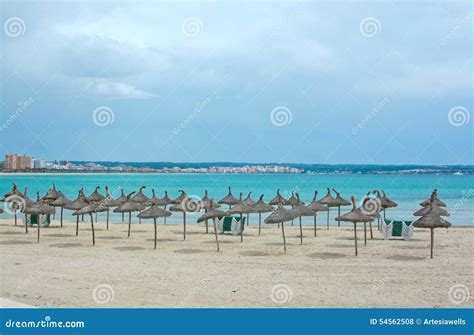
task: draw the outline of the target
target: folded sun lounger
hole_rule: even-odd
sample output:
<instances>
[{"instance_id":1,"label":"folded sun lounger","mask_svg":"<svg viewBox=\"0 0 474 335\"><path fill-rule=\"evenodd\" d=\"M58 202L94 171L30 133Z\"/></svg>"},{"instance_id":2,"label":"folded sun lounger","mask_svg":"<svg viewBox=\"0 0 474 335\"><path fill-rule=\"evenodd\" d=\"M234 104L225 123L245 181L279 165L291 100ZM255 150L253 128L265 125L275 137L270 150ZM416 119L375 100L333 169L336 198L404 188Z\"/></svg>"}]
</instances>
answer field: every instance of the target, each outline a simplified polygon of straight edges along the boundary
<instances>
[{"instance_id":1,"label":"folded sun lounger","mask_svg":"<svg viewBox=\"0 0 474 335\"><path fill-rule=\"evenodd\" d=\"M240 222L240 216L233 216L230 215L219 218L219 219L217 227L218 233L222 233L229 232L233 235L240 235L241 231L245 230L244 229L245 223L245 217L242 217L242 222Z\"/></svg>"},{"instance_id":2,"label":"folded sun lounger","mask_svg":"<svg viewBox=\"0 0 474 335\"><path fill-rule=\"evenodd\" d=\"M382 222L381 232L384 237L384 239L388 239L394 237L402 237L406 240L410 240L413 234L413 227L412 222L414 221L403 220L384 219Z\"/></svg>"}]
</instances>

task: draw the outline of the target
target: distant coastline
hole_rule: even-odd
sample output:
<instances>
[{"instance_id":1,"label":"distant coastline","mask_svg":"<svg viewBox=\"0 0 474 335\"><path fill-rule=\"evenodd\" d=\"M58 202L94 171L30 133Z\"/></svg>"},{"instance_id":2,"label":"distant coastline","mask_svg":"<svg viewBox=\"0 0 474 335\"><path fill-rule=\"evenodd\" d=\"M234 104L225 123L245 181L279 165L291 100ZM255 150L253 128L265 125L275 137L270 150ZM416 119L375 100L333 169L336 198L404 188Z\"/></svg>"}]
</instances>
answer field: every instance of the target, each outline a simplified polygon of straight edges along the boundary
<instances>
[{"instance_id":1,"label":"distant coastline","mask_svg":"<svg viewBox=\"0 0 474 335\"><path fill-rule=\"evenodd\" d=\"M474 175L474 165L373 165L339 164L331 165L327 164L271 163L263 163L259 164L253 163L214 162L190 163L156 162L104 162L82 161L71 161L63 165L58 164L53 168L48 168L16 170L1 169L0 174L4 175L11 174L110 174L118 173L120 174L131 173L156 174L411 174L415 175L426 174L441 174Z\"/></svg>"}]
</instances>

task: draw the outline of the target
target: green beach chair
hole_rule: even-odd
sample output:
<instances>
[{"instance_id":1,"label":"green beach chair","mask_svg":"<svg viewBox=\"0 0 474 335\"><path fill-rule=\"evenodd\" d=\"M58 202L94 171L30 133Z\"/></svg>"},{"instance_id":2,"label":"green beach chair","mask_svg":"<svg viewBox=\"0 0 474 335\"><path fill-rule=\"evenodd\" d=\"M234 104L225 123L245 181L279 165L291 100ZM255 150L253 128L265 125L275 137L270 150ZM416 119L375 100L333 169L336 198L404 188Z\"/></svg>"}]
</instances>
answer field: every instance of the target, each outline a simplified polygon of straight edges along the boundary
<instances>
[{"instance_id":1,"label":"green beach chair","mask_svg":"<svg viewBox=\"0 0 474 335\"><path fill-rule=\"evenodd\" d=\"M403 220L395 220L387 218L382 220L381 232L385 239L389 239L395 237L402 237L406 240L411 240L413 233L413 224L412 226L413 221Z\"/></svg>"},{"instance_id":2,"label":"green beach chair","mask_svg":"<svg viewBox=\"0 0 474 335\"><path fill-rule=\"evenodd\" d=\"M228 232L232 234L233 235L240 235L240 232L244 230L245 224L245 217L242 217L242 222L240 222L240 216L237 216L230 215L219 218L218 219L218 223L217 227L218 233L222 234L226 232ZM240 223L240 229L239 226L239 221Z\"/></svg>"}]
</instances>

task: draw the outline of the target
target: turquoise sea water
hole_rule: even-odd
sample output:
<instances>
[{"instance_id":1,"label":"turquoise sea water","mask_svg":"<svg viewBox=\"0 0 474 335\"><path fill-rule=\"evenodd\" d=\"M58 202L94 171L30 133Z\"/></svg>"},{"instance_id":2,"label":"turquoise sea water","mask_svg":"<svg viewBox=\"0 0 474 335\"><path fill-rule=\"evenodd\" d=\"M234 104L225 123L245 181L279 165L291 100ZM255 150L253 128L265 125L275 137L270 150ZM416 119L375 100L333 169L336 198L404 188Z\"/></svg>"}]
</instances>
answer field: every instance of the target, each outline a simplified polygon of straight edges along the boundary
<instances>
[{"instance_id":1,"label":"turquoise sea water","mask_svg":"<svg viewBox=\"0 0 474 335\"><path fill-rule=\"evenodd\" d=\"M456 225L474 225L474 175L421 175L387 174L383 175L371 174L216 174L15 174L2 174L0 178L0 194L11 190L11 183L16 182L22 192L27 185L29 195L33 200L37 191L43 196L54 182L58 189L72 199L76 198L79 187L84 187L87 196L91 193L96 185L100 185L103 194L105 185L109 186L111 192L114 196L119 195L118 188L123 188L126 193L137 190L142 184L147 186L145 193L150 196L152 187L156 190L158 197L162 197L166 189L171 199L178 195L179 188L185 190L189 195L202 197L206 188L213 199L218 200L227 194L227 186L231 186L234 196L238 197L240 192L244 192L244 197L252 190L252 199L256 200L263 193L267 202L275 196L276 189L280 187L282 195L288 198L293 190L299 192L302 200L308 202L312 200L314 189L319 191L318 199L326 193L326 187L332 187L339 191L344 198L349 199L352 194L359 201L368 190L377 189L384 189L389 197L399 203L398 208L387 210L387 217L401 219L411 219L413 211L417 210L420 202L428 198L433 188L437 188L441 199L446 202L451 215L447 220ZM168 222L181 222L182 215L176 212ZM257 214L251 214L250 223L257 221ZM331 215L331 223L335 223L332 219L338 209L333 209ZM191 214L189 221L194 222L193 215L197 218L198 214ZM71 218L70 211L65 211L66 218ZM305 218L305 222L310 223L312 218ZM2 219L9 216L6 214L1 214ZM118 220L119 216L114 214L113 219ZM324 213L319 222L324 222Z\"/></svg>"}]
</instances>

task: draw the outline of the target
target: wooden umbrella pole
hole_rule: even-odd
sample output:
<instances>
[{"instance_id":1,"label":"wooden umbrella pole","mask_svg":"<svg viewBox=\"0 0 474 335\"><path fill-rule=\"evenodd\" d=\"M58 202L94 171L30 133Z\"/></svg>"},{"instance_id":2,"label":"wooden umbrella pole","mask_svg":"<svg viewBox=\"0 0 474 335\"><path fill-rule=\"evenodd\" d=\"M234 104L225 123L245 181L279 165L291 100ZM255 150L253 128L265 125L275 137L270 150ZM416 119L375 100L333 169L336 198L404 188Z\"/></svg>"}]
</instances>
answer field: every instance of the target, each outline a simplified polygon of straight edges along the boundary
<instances>
[{"instance_id":1,"label":"wooden umbrella pole","mask_svg":"<svg viewBox=\"0 0 474 335\"><path fill-rule=\"evenodd\" d=\"M186 240L186 212L183 212L183 240Z\"/></svg>"},{"instance_id":2,"label":"wooden umbrella pole","mask_svg":"<svg viewBox=\"0 0 474 335\"><path fill-rule=\"evenodd\" d=\"M317 217L318 216L314 215L314 235L316 238L317 234Z\"/></svg>"},{"instance_id":3,"label":"wooden umbrella pole","mask_svg":"<svg viewBox=\"0 0 474 335\"><path fill-rule=\"evenodd\" d=\"M157 221L155 217L154 219L154 249L156 249L157 245Z\"/></svg>"},{"instance_id":4,"label":"wooden umbrella pole","mask_svg":"<svg viewBox=\"0 0 474 335\"><path fill-rule=\"evenodd\" d=\"M17 213L15 208L14 210L14 221L16 227L17 225Z\"/></svg>"},{"instance_id":5,"label":"wooden umbrella pole","mask_svg":"<svg viewBox=\"0 0 474 335\"><path fill-rule=\"evenodd\" d=\"M249 213L247 213L247 226L249 226Z\"/></svg>"},{"instance_id":6,"label":"wooden umbrella pole","mask_svg":"<svg viewBox=\"0 0 474 335\"><path fill-rule=\"evenodd\" d=\"M294 224L294 220L292 218L291 222L291 226L295 225ZM291 205L292 209L294 208L293 204L292 207Z\"/></svg>"},{"instance_id":7,"label":"wooden umbrella pole","mask_svg":"<svg viewBox=\"0 0 474 335\"><path fill-rule=\"evenodd\" d=\"M241 232L240 233L241 242L243 242L243 231L244 225L242 223L242 219L243 217L241 212L240 215L240 219L239 224Z\"/></svg>"},{"instance_id":8,"label":"wooden umbrella pole","mask_svg":"<svg viewBox=\"0 0 474 335\"><path fill-rule=\"evenodd\" d=\"M434 228L429 229L431 230L431 259L433 259L433 253L434 237Z\"/></svg>"},{"instance_id":9,"label":"wooden umbrella pole","mask_svg":"<svg viewBox=\"0 0 474 335\"><path fill-rule=\"evenodd\" d=\"M355 222L354 224L354 232L355 248L355 256L358 256L357 239L357 227Z\"/></svg>"},{"instance_id":10,"label":"wooden umbrella pole","mask_svg":"<svg viewBox=\"0 0 474 335\"><path fill-rule=\"evenodd\" d=\"M40 239L40 223L41 215L38 215L37 222L37 243L39 243Z\"/></svg>"},{"instance_id":11,"label":"wooden umbrella pole","mask_svg":"<svg viewBox=\"0 0 474 335\"><path fill-rule=\"evenodd\" d=\"M286 254L286 241L284 229L284 224L285 223L281 222L282 234L284 246L284 251Z\"/></svg>"},{"instance_id":12,"label":"wooden umbrella pole","mask_svg":"<svg viewBox=\"0 0 474 335\"><path fill-rule=\"evenodd\" d=\"M261 232L261 212L259 212L259 228L258 233L260 236Z\"/></svg>"},{"instance_id":13,"label":"wooden umbrella pole","mask_svg":"<svg viewBox=\"0 0 474 335\"><path fill-rule=\"evenodd\" d=\"M63 213L64 207L61 207L60 216L60 227L63 227Z\"/></svg>"},{"instance_id":14,"label":"wooden umbrella pole","mask_svg":"<svg viewBox=\"0 0 474 335\"><path fill-rule=\"evenodd\" d=\"M166 224L166 221L167 219L165 215L164 220L164 224ZM166 210L167 205L165 205L164 208Z\"/></svg>"},{"instance_id":15,"label":"wooden umbrella pole","mask_svg":"<svg viewBox=\"0 0 474 335\"><path fill-rule=\"evenodd\" d=\"M130 237L131 227L131 210L129 213L129 218L128 233L128 237Z\"/></svg>"},{"instance_id":16,"label":"wooden umbrella pole","mask_svg":"<svg viewBox=\"0 0 474 335\"><path fill-rule=\"evenodd\" d=\"M372 222L369 222L370 232L370 239L373 239L373 233L372 226Z\"/></svg>"},{"instance_id":17,"label":"wooden umbrella pole","mask_svg":"<svg viewBox=\"0 0 474 335\"><path fill-rule=\"evenodd\" d=\"M28 234L28 221L27 217L28 218L27 214L24 215L25 219L25 226L26 234Z\"/></svg>"},{"instance_id":18,"label":"wooden umbrella pole","mask_svg":"<svg viewBox=\"0 0 474 335\"><path fill-rule=\"evenodd\" d=\"M93 245L95 245L95 237L94 222L92 213L90 213L91 225L92 233L92 237Z\"/></svg>"},{"instance_id":19,"label":"wooden umbrella pole","mask_svg":"<svg viewBox=\"0 0 474 335\"><path fill-rule=\"evenodd\" d=\"M364 222L364 245L367 245L367 235L366 222Z\"/></svg>"},{"instance_id":20,"label":"wooden umbrella pole","mask_svg":"<svg viewBox=\"0 0 474 335\"><path fill-rule=\"evenodd\" d=\"M338 206L338 216L342 215L340 213L340 206ZM340 221L338 221L338 227L340 227Z\"/></svg>"},{"instance_id":21,"label":"wooden umbrella pole","mask_svg":"<svg viewBox=\"0 0 474 335\"><path fill-rule=\"evenodd\" d=\"M216 241L217 247L217 252L221 251L220 250L219 247L219 243L217 230L216 223L216 219L214 216L213 220L213 224Z\"/></svg>"},{"instance_id":22,"label":"wooden umbrella pole","mask_svg":"<svg viewBox=\"0 0 474 335\"><path fill-rule=\"evenodd\" d=\"M76 236L78 236L78 232L79 220L79 215L77 215L76 218Z\"/></svg>"},{"instance_id":23,"label":"wooden umbrella pole","mask_svg":"<svg viewBox=\"0 0 474 335\"><path fill-rule=\"evenodd\" d=\"M327 229L329 229L329 213L330 209L328 206L327 217Z\"/></svg>"},{"instance_id":24,"label":"wooden umbrella pole","mask_svg":"<svg viewBox=\"0 0 474 335\"><path fill-rule=\"evenodd\" d=\"M106 228L108 231L109 227L109 210L107 207L106 220Z\"/></svg>"},{"instance_id":25,"label":"wooden umbrella pole","mask_svg":"<svg viewBox=\"0 0 474 335\"><path fill-rule=\"evenodd\" d=\"M124 221L124 212L122 212L122 224Z\"/></svg>"},{"instance_id":26,"label":"wooden umbrella pole","mask_svg":"<svg viewBox=\"0 0 474 335\"><path fill-rule=\"evenodd\" d=\"M300 215L299 220L300 236L300 245L304 244L303 243L303 238L302 223L302 218Z\"/></svg>"}]
</instances>

